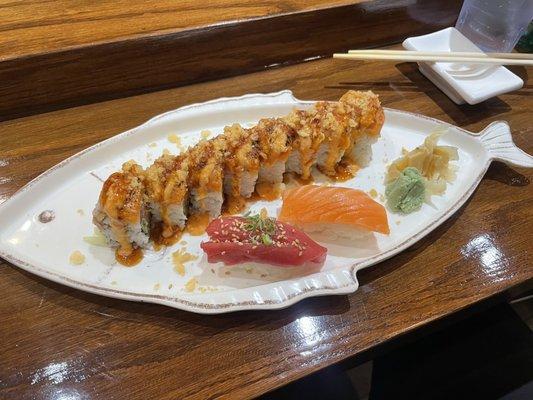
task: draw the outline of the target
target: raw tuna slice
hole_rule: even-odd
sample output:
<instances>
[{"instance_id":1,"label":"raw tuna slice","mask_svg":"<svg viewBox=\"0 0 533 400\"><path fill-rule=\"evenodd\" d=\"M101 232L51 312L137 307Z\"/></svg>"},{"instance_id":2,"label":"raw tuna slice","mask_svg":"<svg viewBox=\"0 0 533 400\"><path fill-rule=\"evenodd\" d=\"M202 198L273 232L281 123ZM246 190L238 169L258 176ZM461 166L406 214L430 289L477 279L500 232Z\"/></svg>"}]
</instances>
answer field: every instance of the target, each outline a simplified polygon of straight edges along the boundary
<instances>
[{"instance_id":1,"label":"raw tuna slice","mask_svg":"<svg viewBox=\"0 0 533 400\"><path fill-rule=\"evenodd\" d=\"M308 263L319 264L323 263L326 257L327 249L321 246L310 238L306 234L290 225L262 215L249 217L226 216L215 219L209 224L206 231L209 236L209 241L201 243L201 247L206 252L209 263L223 262L227 265L231 265L246 262L257 262L282 266L298 266Z\"/></svg>"}]
</instances>

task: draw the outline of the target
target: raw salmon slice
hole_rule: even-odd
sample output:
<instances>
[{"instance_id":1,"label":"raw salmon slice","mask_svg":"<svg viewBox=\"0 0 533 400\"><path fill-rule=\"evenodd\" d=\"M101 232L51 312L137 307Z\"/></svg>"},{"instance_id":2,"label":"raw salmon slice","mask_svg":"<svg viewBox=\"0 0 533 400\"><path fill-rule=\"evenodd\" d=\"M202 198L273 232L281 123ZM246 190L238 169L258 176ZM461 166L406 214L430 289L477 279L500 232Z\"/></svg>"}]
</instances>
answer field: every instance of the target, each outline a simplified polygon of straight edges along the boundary
<instances>
[{"instance_id":1,"label":"raw salmon slice","mask_svg":"<svg viewBox=\"0 0 533 400\"><path fill-rule=\"evenodd\" d=\"M363 231L377 232L388 235L390 232L385 208L374 200L364 192L360 190L342 187L307 185L285 191L283 197L283 204L278 219L306 230L306 227L314 227L331 225L352 228Z\"/></svg>"}]
</instances>

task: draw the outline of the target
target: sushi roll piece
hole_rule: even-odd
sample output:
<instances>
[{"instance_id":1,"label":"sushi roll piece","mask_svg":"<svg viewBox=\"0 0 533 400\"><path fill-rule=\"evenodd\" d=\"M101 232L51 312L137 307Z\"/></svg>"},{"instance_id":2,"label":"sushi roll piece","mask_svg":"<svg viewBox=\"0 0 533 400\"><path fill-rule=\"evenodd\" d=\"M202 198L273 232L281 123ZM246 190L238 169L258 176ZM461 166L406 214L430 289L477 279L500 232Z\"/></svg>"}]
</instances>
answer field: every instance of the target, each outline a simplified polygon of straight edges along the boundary
<instances>
[{"instance_id":1,"label":"sushi roll piece","mask_svg":"<svg viewBox=\"0 0 533 400\"><path fill-rule=\"evenodd\" d=\"M164 154L153 163L145 172L145 183L147 199L147 204L151 215L152 229L152 235L155 241L161 244L169 245L179 238L179 233L184 229L187 218L188 186L187 187L188 167L188 160L185 154L176 156L168 154Z\"/></svg>"},{"instance_id":2,"label":"sushi roll piece","mask_svg":"<svg viewBox=\"0 0 533 400\"><path fill-rule=\"evenodd\" d=\"M343 95L339 101L345 108L347 113L351 114L352 119L357 118L357 124L350 124L350 128L351 142L350 146L346 151L346 158L360 167L368 165L372 158L372 144L376 142L379 137L381 129L384 123L384 112L377 95L370 91L356 91L350 90Z\"/></svg>"},{"instance_id":3,"label":"sushi roll piece","mask_svg":"<svg viewBox=\"0 0 533 400\"><path fill-rule=\"evenodd\" d=\"M200 142L187 151L189 170L187 183L189 191L189 216L187 226L190 233L195 235L201 234L211 219L218 217L221 213L224 198L223 196L224 162L226 147L226 141L223 134L212 139Z\"/></svg>"},{"instance_id":4,"label":"sushi roll piece","mask_svg":"<svg viewBox=\"0 0 533 400\"><path fill-rule=\"evenodd\" d=\"M353 239L361 239L375 232L386 234L390 232L385 208L361 190L342 187L307 185L285 191L283 197L283 203L278 219L302 229L306 232L321 232L332 238L339 237Z\"/></svg>"},{"instance_id":5,"label":"sushi roll piece","mask_svg":"<svg viewBox=\"0 0 533 400\"><path fill-rule=\"evenodd\" d=\"M357 115L350 110L341 102L318 102L312 112L311 124L317 129L323 132L324 139L320 146L318 151L316 164L318 169L327 176L336 178L340 177L341 173L337 167L345 153L352 145L351 131L357 124Z\"/></svg>"},{"instance_id":6,"label":"sushi roll piece","mask_svg":"<svg viewBox=\"0 0 533 400\"><path fill-rule=\"evenodd\" d=\"M93 212L93 222L101 231L110 245L116 248L116 256L118 261L126 265L133 265L140 261L142 254L141 248L145 247L149 241L149 212L146 204L143 168L131 161L124 164L121 172L114 173L105 181L96 206Z\"/></svg>"},{"instance_id":7,"label":"sushi roll piece","mask_svg":"<svg viewBox=\"0 0 533 400\"><path fill-rule=\"evenodd\" d=\"M230 213L237 213L243 210L245 206L245 199L250 197L254 191L256 182L258 177L259 167L258 136L255 131L242 128L239 124L234 124L225 128L223 136L226 144L224 160L224 192L226 195L226 210Z\"/></svg>"},{"instance_id":8,"label":"sushi roll piece","mask_svg":"<svg viewBox=\"0 0 533 400\"><path fill-rule=\"evenodd\" d=\"M272 118L268 119L261 119L255 127L250 129L258 135L258 142L260 162L256 191L260 197L268 200L272 200L278 197L282 186L286 163L288 158L291 153L293 138L296 132L285 122L279 118Z\"/></svg>"},{"instance_id":9,"label":"sushi roll piece","mask_svg":"<svg viewBox=\"0 0 533 400\"><path fill-rule=\"evenodd\" d=\"M324 139L324 133L318 125L314 117L316 110L309 111L303 110L295 110L283 119L295 132L294 138L292 144L292 151L287 160L286 165L286 172L293 172L300 176L303 181L311 180L311 167L315 164L319 148Z\"/></svg>"}]
</instances>

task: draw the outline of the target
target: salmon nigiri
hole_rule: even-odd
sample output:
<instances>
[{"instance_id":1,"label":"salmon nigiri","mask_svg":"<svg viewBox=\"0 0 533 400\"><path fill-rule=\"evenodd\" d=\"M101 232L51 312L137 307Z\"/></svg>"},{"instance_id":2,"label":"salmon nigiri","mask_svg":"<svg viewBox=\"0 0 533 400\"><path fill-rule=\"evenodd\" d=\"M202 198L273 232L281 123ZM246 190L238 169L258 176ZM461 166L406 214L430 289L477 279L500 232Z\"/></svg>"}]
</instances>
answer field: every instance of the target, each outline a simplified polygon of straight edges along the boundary
<instances>
[{"instance_id":1,"label":"salmon nigiri","mask_svg":"<svg viewBox=\"0 0 533 400\"><path fill-rule=\"evenodd\" d=\"M308 232L331 232L342 237L358 238L373 232L389 234L389 227L385 208L374 200L364 192L360 190L343 187L306 185L285 191L283 195L283 204L278 219L296 226Z\"/></svg>"}]
</instances>

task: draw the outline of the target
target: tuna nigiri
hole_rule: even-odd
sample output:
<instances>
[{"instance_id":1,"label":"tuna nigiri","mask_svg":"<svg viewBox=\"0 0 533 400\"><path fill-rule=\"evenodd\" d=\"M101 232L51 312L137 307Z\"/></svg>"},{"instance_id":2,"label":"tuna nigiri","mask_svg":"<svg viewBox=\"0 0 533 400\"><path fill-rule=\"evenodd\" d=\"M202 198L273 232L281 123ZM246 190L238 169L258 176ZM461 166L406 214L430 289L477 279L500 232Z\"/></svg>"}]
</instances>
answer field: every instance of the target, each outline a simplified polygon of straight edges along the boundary
<instances>
[{"instance_id":1,"label":"tuna nigiri","mask_svg":"<svg viewBox=\"0 0 533 400\"><path fill-rule=\"evenodd\" d=\"M383 206L372 199L367 194L360 190L342 187L307 185L285 191L283 197L283 204L278 219L298 227L308 232L330 232L336 236L352 238L358 238L372 232L376 232L384 234L390 234L386 211Z\"/></svg>"},{"instance_id":2,"label":"tuna nigiri","mask_svg":"<svg viewBox=\"0 0 533 400\"><path fill-rule=\"evenodd\" d=\"M289 225L261 215L242 217L231 216L215 218L208 226L206 231L209 236L209 241L201 242L201 248L206 252L209 263L223 262L227 265L232 265L248 261L252 261L282 266L299 266L306 263L319 264L323 263L326 257L327 249L321 246L302 232Z\"/></svg>"}]
</instances>

